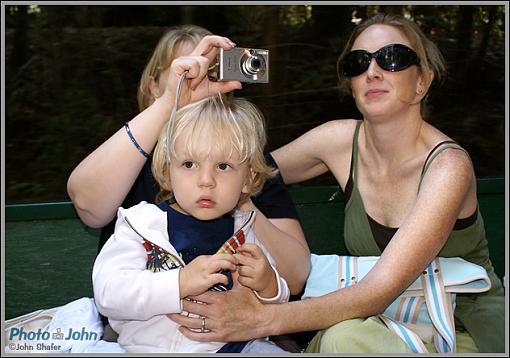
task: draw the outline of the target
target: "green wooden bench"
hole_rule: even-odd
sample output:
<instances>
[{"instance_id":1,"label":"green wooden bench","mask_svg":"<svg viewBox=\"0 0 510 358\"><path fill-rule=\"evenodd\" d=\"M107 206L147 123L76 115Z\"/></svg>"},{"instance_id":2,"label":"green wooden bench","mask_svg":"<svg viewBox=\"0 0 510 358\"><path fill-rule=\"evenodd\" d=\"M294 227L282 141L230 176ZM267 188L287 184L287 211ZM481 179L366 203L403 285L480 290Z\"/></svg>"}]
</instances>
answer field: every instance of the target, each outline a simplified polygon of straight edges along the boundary
<instances>
[{"instance_id":1,"label":"green wooden bench","mask_svg":"<svg viewBox=\"0 0 510 358\"><path fill-rule=\"evenodd\" d=\"M76 215L74 208L70 202L5 205L5 320L39 309L59 306L81 297L92 297L91 272L97 249L98 230L92 230L83 225ZM296 204L311 251L318 254L326 254L330 253L347 254L343 240L343 212L344 208L343 195L337 186L303 186L290 188L291 196ZM478 180L478 191L480 207L484 218L491 256L496 272L501 279L505 273L505 189L505 178L484 178Z\"/></svg>"}]
</instances>

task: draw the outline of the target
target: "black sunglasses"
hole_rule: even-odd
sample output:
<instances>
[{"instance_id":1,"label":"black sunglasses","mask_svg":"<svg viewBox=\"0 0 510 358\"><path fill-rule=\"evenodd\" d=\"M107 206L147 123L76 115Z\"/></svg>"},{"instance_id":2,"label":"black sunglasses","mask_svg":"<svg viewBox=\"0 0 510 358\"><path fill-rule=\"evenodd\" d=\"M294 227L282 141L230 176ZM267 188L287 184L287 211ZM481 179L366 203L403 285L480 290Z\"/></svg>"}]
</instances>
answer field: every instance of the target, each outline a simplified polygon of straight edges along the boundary
<instances>
[{"instance_id":1,"label":"black sunglasses","mask_svg":"<svg viewBox=\"0 0 510 358\"><path fill-rule=\"evenodd\" d=\"M344 76L349 77L357 76L365 72L369 67L372 58L375 58L378 65L384 70L394 72L406 69L414 64L419 65L419 59L416 53L410 48L401 44L389 44L372 53L364 50L355 50L348 53L342 61L342 72Z\"/></svg>"}]
</instances>

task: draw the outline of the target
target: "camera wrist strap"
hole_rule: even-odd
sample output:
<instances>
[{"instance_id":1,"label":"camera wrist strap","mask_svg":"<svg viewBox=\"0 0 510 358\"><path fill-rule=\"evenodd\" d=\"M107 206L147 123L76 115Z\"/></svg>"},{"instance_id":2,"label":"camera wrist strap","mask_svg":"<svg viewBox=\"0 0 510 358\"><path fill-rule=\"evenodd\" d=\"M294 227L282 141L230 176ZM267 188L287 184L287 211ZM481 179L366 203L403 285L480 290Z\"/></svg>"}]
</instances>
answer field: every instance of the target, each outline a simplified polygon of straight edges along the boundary
<instances>
[{"instance_id":1,"label":"camera wrist strap","mask_svg":"<svg viewBox=\"0 0 510 358\"><path fill-rule=\"evenodd\" d=\"M169 121L172 121L175 117L177 110L178 105L182 88L182 85L186 77L186 72L187 74L188 70L185 70L180 76L176 91L174 102L174 107L173 105L172 111L170 115Z\"/></svg>"}]
</instances>

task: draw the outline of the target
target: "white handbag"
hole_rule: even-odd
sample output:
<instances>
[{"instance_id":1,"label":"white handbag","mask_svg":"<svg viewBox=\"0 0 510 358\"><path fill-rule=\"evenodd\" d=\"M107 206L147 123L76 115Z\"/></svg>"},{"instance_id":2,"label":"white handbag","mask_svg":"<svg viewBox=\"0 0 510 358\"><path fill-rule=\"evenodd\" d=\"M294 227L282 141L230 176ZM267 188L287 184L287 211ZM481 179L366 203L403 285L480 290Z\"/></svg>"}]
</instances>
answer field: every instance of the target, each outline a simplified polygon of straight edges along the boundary
<instances>
[{"instance_id":1,"label":"white handbag","mask_svg":"<svg viewBox=\"0 0 510 358\"><path fill-rule=\"evenodd\" d=\"M453 314L455 307L455 298L457 293L478 293L487 291L492 287L486 271L483 267L466 261L460 257L447 258L439 257L432 261L423 273L378 317L410 347L413 352L420 353L428 353L424 343L433 342L438 352L444 353L455 352L455 327ZM302 299L320 296L352 285L360 281L372 268L380 257L374 256L361 257L311 254L311 271L307 281Z\"/></svg>"}]
</instances>

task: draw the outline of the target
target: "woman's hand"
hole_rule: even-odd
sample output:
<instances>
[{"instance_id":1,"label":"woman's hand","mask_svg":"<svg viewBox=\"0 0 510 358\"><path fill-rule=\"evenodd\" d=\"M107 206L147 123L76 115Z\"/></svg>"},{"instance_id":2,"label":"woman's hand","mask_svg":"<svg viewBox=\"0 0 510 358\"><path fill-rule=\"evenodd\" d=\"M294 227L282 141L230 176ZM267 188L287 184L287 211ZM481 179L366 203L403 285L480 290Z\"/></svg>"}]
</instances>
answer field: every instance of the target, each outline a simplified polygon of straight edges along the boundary
<instances>
[{"instance_id":1,"label":"woman's hand","mask_svg":"<svg viewBox=\"0 0 510 358\"><path fill-rule=\"evenodd\" d=\"M172 320L181 326L178 330L193 341L211 342L209 341L224 342L242 341L267 336L269 332L268 328L272 315L269 310L273 304L262 304L255 295L252 290L239 284L236 279L232 290L221 292L213 292L209 291L191 298L201 303L186 300L182 301L183 310L206 318L206 325L205 329L209 331L204 333L196 332L189 329L200 329L202 325L202 318L187 317L178 313L166 315Z\"/></svg>"},{"instance_id":2,"label":"woman's hand","mask_svg":"<svg viewBox=\"0 0 510 358\"><path fill-rule=\"evenodd\" d=\"M295 295L299 294L302 290L310 270L310 252L300 223L297 219L285 218L279 218L267 219L263 213L255 207L251 199L244 202L238 209L242 211L249 211L253 210L257 211L257 217L255 223L255 233L259 241L260 241L275 260L279 275L286 280L291 293Z\"/></svg>"},{"instance_id":3,"label":"woman's hand","mask_svg":"<svg viewBox=\"0 0 510 358\"><path fill-rule=\"evenodd\" d=\"M210 81L208 75L210 66L215 64L219 48L226 50L231 49L236 45L226 37L211 35L203 38L189 56L183 56L176 59L172 62L165 92L162 97L166 100L174 102L178 84L181 76L184 72L186 78L183 83L179 100L178 109L185 105L215 94L229 92L235 89L241 89L243 85L238 81Z\"/></svg>"},{"instance_id":4,"label":"woman's hand","mask_svg":"<svg viewBox=\"0 0 510 358\"><path fill-rule=\"evenodd\" d=\"M239 248L234 256L237 260L238 266L238 273L239 275L238 280L240 284L249 288L257 292L261 297L268 298L274 297L278 292L278 285L275 273L266 257L258 245L252 244L245 244Z\"/></svg>"},{"instance_id":5,"label":"woman's hand","mask_svg":"<svg viewBox=\"0 0 510 358\"><path fill-rule=\"evenodd\" d=\"M224 270L236 271L236 262L234 257L229 254L216 254L211 256L207 255L198 256L187 265L181 268L179 277L180 295L181 298L201 294L217 283L228 284L228 278L219 271Z\"/></svg>"}]
</instances>

